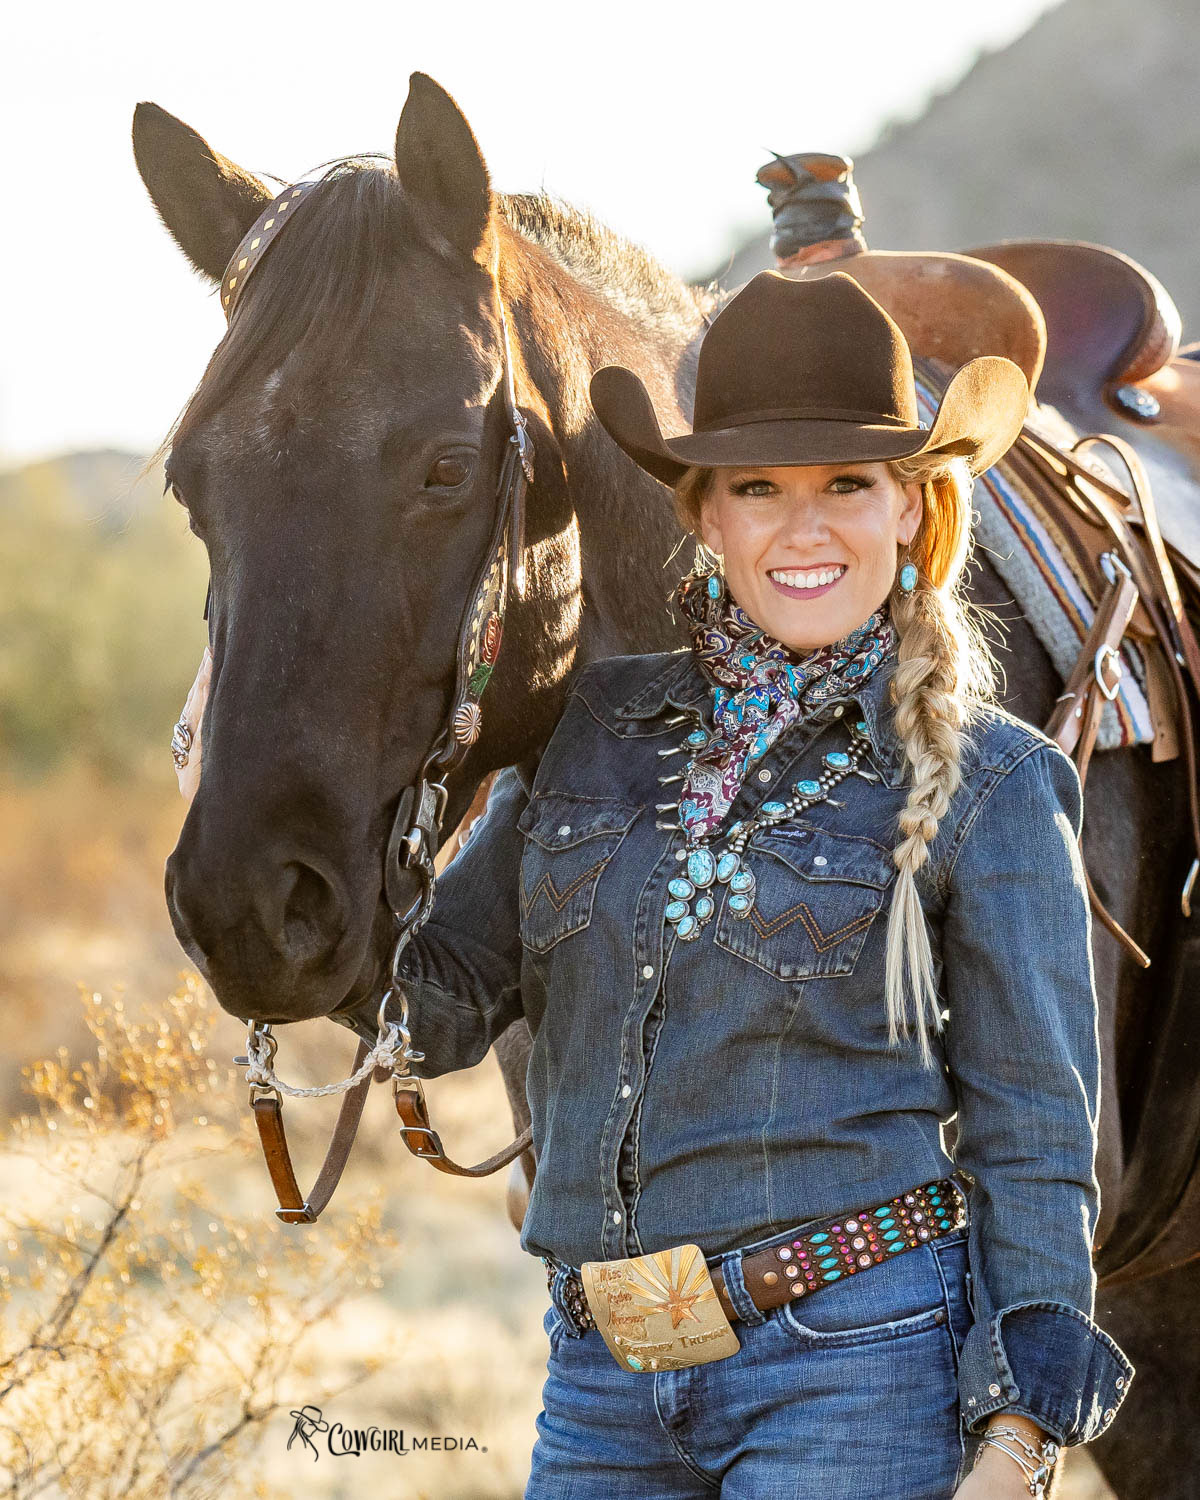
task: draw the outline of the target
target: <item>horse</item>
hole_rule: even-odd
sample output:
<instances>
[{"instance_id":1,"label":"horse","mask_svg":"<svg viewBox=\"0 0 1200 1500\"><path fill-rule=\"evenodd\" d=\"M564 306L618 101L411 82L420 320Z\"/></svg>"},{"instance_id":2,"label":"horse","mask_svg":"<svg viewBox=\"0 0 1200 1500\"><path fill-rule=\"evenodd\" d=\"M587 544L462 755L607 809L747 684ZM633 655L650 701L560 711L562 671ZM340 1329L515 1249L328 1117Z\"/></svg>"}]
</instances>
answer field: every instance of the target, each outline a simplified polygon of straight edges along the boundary
<instances>
[{"instance_id":1,"label":"horse","mask_svg":"<svg viewBox=\"0 0 1200 1500\"><path fill-rule=\"evenodd\" d=\"M496 194L468 120L434 79L413 73L390 158L343 158L326 173L246 288L240 308L168 439L167 480L211 560L212 684L203 722L204 773L165 868L165 896L177 939L229 1013L277 1025L314 1019L381 993L395 928L380 872L398 801L450 711L460 615L492 528L497 467L508 435L500 309L510 331L514 387L537 448L537 472L527 500L525 592L511 601L478 737L448 780L441 835L448 842L490 774L512 764L533 772L579 666L612 654L676 649L685 641L669 595L690 564L668 491L636 467L598 427L587 396L591 372L609 362L634 368L677 431L689 423L699 340L718 303L714 289L692 288L587 215L544 195ZM1095 756L1087 785L1084 852L1101 899L1164 968L1175 936L1170 914L1184 860L1185 794L1179 762L1152 763L1142 747ZM132 123L136 164L162 222L197 272L218 285L232 253L274 193L158 105L140 103ZM1100 1154L1101 1238L1121 1208L1127 1121L1138 1112L1146 1059L1140 1029L1153 1014L1158 967L1149 981L1101 929L1094 940L1103 1063ZM1097 1457L1118 1493L1187 1495L1200 1446L1181 1404L1200 1370L1196 1346L1173 1353L1170 1381L1134 1380L1127 1416L1104 1438ZM1012 617L993 643L1005 666L1004 706L1036 725L1046 721L1062 684L1029 626ZM1136 1364L1154 1366L1156 1330L1178 1331L1192 1311L1152 1292L1161 1277L1112 1294L1105 1312ZM529 1029L517 1021L496 1049L518 1129L529 1121L523 1092ZM998 622L1008 596L985 554L970 563L969 596Z\"/></svg>"}]
</instances>

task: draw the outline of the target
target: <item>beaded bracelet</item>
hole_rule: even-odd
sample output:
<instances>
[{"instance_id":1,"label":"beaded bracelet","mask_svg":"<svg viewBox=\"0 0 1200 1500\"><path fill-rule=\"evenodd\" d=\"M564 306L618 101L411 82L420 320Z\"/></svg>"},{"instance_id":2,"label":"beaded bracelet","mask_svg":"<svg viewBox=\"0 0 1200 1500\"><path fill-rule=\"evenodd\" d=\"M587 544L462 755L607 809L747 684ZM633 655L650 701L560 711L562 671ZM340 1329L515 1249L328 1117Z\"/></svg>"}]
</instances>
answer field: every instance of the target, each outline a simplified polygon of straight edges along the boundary
<instances>
[{"instance_id":1,"label":"beaded bracelet","mask_svg":"<svg viewBox=\"0 0 1200 1500\"><path fill-rule=\"evenodd\" d=\"M1059 1446L1055 1440L1047 1438L1043 1441L1040 1452L1031 1445L1021 1433L1011 1426L996 1424L989 1428L983 1435L975 1460L976 1467L984 1446L992 1445L1009 1455L1021 1468L1027 1482L1028 1492L1035 1497L1043 1496L1059 1454ZM1028 1458L1010 1448L1003 1439L1010 1439L1018 1444Z\"/></svg>"}]
</instances>

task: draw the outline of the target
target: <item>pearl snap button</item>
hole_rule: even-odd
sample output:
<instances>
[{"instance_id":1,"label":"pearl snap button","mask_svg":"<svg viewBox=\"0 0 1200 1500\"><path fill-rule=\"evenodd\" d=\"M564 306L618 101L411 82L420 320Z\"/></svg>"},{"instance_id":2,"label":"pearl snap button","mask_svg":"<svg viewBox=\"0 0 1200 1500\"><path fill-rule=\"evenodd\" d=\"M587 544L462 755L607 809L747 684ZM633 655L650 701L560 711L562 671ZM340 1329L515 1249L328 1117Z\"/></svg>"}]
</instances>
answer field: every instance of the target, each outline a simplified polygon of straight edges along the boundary
<instances>
[{"instance_id":1,"label":"pearl snap button","mask_svg":"<svg viewBox=\"0 0 1200 1500\"><path fill-rule=\"evenodd\" d=\"M1000 1394L1001 1388L999 1384L993 1383L989 1385L989 1393L994 1396Z\"/></svg>"},{"instance_id":2,"label":"pearl snap button","mask_svg":"<svg viewBox=\"0 0 1200 1500\"><path fill-rule=\"evenodd\" d=\"M844 705L835 705L832 711L835 717L841 717L844 712Z\"/></svg>"},{"instance_id":3,"label":"pearl snap button","mask_svg":"<svg viewBox=\"0 0 1200 1500\"><path fill-rule=\"evenodd\" d=\"M571 831L571 826L565 824L560 826L557 831L560 836L567 836Z\"/></svg>"},{"instance_id":4,"label":"pearl snap button","mask_svg":"<svg viewBox=\"0 0 1200 1500\"><path fill-rule=\"evenodd\" d=\"M1122 1389L1125 1384L1125 1380L1123 1376L1119 1376L1115 1378L1115 1385L1117 1389Z\"/></svg>"},{"instance_id":5,"label":"pearl snap button","mask_svg":"<svg viewBox=\"0 0 1200 1500\"><path fill-rule=\"evenodd\" d=\"M622 1086L621 1091L621 1096L625 1098L629 1097L631 1093L631 1086L627 1084Z\"/></svg>"},{"instance_id":6,"label":"pearl snap button","mask_svg":"<svg viewBox=\"0 0 1200 1500\"><path fill-rule=\"evenodd\" d=\"M976 1398L972 1396L968 1398L968 1402L966 1403L970 1406L973 1406L977 1404Z\"/></svg>"},{"instance_id":7,"label":"pearl snap button","mask_svg":"<svg viewBox=\"0 0 1200 1500\"><path fill-rule=\"evenodd\" d=\"M825 866L828 862L826 856L818 855L813 858L813 864L816 866Z\"/></svg>"},{"instance_id":8,"label":"pearl snap button","mask_svg":"<svg viewBox=\"0 0 1200 1500\"><path fill-rule=\"evenodd\" d=\"M621 1223L621 1213L618 1211L613 1211L612 1216L613 1222L617 1224Z\"/></svg>"},{"instance_id":9,"label":"pearl snap button","mask_svg":"<svg viewBox=\"0 0 1200 1500\"><path fill-rule=\"evenodd\" d=\"M758 779L763 782L769 782L771 779L771 771L762 768L758 773Z\"/></svg>"},{"instance_id":10,"label":"pearl snap button","mask_svg":"<svg viewBox=\"0 0 1200 1500\"><path fill-rule=\"evenodd\" d=\"M647 979L653 976L655 971L652 965L647 964L642 967L642 976Z\"/></svg>"},{"instance_id":11,"label":"pearl snap button","mask_svg":"<svg viewBox=\"0 0 1200 1500\"><path fill-rule=\"evenodd\" d=\"M1108 1422L1112 1420L1115 1414L1114 1409L1110 1408L1105 1410L1103 1416L1105 1421Z\"/></svg>"}]
</instances>

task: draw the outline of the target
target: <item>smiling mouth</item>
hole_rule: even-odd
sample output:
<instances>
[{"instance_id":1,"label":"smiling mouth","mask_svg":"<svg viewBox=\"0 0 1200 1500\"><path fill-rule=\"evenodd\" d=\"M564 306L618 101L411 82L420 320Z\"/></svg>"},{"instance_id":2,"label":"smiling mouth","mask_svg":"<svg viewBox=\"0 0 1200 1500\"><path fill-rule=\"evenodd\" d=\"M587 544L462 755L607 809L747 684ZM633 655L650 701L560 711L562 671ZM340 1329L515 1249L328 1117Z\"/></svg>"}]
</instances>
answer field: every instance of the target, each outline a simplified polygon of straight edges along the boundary
<instances>
[{"instance_id":1,"label":"smiling mouth","mask_svg":"<svg viewBox=\"0 0 1200 1500\"><path fill-rule=\"evenodd\" d=\"M769 570L768 577L780 591L792 597L811 598L823 593L836 584L848 569L842 564L811 570Z\"/></svg>"}]
</instances>

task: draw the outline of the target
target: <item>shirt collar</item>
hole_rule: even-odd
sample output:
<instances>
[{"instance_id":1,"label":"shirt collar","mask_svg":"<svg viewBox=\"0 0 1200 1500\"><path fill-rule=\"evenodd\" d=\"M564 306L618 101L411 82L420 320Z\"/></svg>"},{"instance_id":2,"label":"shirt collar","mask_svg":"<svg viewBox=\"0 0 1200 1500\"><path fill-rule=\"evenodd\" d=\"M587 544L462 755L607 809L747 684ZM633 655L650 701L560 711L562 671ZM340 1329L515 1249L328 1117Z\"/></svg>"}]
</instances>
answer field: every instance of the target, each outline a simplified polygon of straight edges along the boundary
<instances>
[{"instance_id":1,"label":"shirt collar","mask_svg":"<svg viewBox=\"0 0 1200 1500\"><path fill-rule=\"evenodd\" d=\"M646 719L658 716L669 706L677 708L697 708L703 705L711 710L712 687L702 670L692 649L688 647L670 654L667 664L625 702L617 712L622 719ZM818 717L828 717L835 705L856 706L867 729L868 736L879 757L895 767L902 757L903 747L895 731L895 710L890 700L889 689L897 663L896 653L892 652L858 688L826 702L818 711Z\"/></svg>"}]
</instances>

